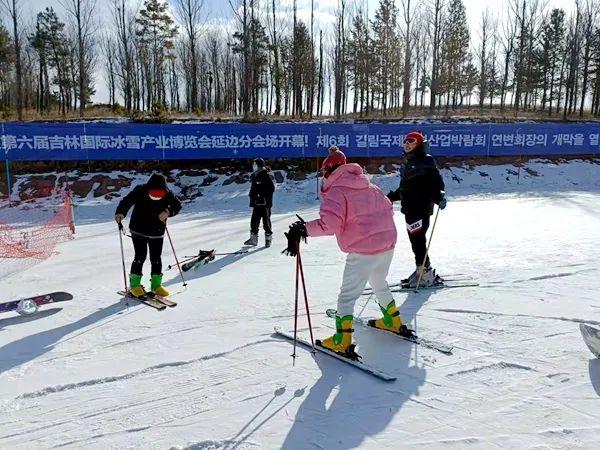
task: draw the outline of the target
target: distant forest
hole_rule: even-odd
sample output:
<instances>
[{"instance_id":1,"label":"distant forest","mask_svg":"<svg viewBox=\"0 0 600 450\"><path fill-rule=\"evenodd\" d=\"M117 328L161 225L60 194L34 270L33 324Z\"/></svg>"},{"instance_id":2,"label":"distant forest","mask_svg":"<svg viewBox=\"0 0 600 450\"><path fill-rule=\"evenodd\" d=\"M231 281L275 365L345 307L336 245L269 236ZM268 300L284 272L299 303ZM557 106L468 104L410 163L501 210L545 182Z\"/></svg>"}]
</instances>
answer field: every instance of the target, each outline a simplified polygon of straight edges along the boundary
<instances>
[{"instance_id":1,"label":"distant forest","mask_svg":"<svg viewBox=\"0 0 600 450\"><path fill-rule=\"evenodd\" d=\"M136 10L125 0L109 0L111 15L97 15L97 0L56 0L56 6L39 11L34 17L24 16L24 0L0 0L0 112L5 120L52 117L85 117L94 106L91 101L98 83L105 83L108 93L105 106L112 114L125 116L150 115L159 118L177 114L251 118L278 117L308 119L323 117L406 117L416 114L452 114L457 111L494 111L506 115L526 114L564 119L600 117L600 0L574 0L572 10L548 9L539 0L507 0L503 19L487 11L471 27L478 35L470 34L464 3L460 0L381 0L374 11L366 11L362 1L338 0L332 23L317 22L314 0L309 21L300 20L296 2L285 8L280 0L227 0L234 19L221 29L206 20L210 13L202 0L144 0Z\"/></svg>"}]
</instances>

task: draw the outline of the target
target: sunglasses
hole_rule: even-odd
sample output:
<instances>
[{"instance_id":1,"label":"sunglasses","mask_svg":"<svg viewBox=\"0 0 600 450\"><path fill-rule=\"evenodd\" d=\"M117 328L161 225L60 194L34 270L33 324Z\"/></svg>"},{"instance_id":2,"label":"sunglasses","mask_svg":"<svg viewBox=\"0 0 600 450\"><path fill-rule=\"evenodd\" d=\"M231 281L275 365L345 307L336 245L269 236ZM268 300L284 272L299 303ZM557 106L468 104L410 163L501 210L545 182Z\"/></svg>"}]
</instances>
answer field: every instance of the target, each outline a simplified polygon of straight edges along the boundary
<instances>
[{"instance_id":1,"label":"sunglasses","mask_svg":"<svg viewBox=\"0 0 600 450\"><path fill-rule=\"evenodd\" d=\"M414 138L407 138L409 139L404 139L403 143L406 144L412 144L416 142L416 139Z\"/></svg>"}]
</instances>

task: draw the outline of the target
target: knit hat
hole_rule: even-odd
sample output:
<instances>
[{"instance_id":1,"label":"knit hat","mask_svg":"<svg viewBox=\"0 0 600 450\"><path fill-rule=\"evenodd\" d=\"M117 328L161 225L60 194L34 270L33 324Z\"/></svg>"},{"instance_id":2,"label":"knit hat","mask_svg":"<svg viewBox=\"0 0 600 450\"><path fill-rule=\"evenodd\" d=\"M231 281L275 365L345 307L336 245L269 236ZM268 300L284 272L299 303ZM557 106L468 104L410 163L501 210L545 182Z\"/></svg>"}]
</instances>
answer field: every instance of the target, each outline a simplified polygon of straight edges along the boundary
<instances>
[{"instance_id":1,"label":"knit hat","mask_svg":"<svg viewBox=\"0 0 600 450\"><path fill-rule=\"evenodd\" d=\"M336 151L332 151L328 157L323 161L321 169L324 177L327 178L338 166L345 165L347 161L345 156L343 152L338 150Z\"/></svg>"}]
</instances>

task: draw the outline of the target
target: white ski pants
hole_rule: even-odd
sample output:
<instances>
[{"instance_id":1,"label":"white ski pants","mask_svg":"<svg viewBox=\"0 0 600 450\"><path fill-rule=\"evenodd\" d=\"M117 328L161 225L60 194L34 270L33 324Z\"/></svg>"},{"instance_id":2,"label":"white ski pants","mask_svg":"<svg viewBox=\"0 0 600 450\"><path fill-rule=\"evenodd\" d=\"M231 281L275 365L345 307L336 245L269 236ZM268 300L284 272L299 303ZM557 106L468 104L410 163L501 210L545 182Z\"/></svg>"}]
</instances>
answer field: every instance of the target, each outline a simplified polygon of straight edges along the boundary
<instances>
[{"instance_id":1,"label":"white ski pants","mask_svg":"<svg viewBox=\"0 0 600 450\"><path fill-rule=\"evenodd\" d=\"M385 252L373 255L365 255L353 253L348 253L344 271L342 284L338 298L338 303L337 307L338 315L343 316L353 314L356 301L362 293L368 281L371 286L381 306L385 307L394 299L386 280L393 256L394 249Z\"/></svg>"}]
</instances>

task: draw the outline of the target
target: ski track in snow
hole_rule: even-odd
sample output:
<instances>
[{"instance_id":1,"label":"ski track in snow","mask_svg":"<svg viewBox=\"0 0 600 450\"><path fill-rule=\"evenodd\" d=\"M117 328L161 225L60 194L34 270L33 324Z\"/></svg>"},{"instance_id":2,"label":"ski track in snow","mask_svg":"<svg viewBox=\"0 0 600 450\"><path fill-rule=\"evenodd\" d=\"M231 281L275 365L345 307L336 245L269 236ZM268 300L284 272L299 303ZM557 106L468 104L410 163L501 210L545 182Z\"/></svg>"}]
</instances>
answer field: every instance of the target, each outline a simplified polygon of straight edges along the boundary
<instances>
[{"instance_id":1,"label":"ski track in snow","mask_svg":"<svg viewBox=\"0 0 600 450\"><path fill-rule=\"evenodd\" d=\"M129 379L152 372L171 368L175 368L190 364L193 364L217 358L224 357L231 353L241 350L250 346L270 342L272 340L263 340L245 345L228 351L205 356L189 361L176 361L168 363L164 363L149 367L142 370L126 374L119 376L107 377L99 379L88 380L77 383L47 387L40 391L23 394L16 399L28 399L45 396L54 393L91 386L99 384L111 383Z\"/></svg>"},{"instance_id":2,"label":"ski track in snow","mask_svg":"<svg viewBox=\"0 0 600 450\"><path fill-rule=\"evenodd\" d=\"M573 318L562 317L544 316L531 315L523 314L513 314L494 312L463 309L441 308L434 308L435 311L450 313L475 314L482 314L492 316L505 316L522 317L536 319L542 319L563 321L577 323L584 323L594 325L600 325L600 321L596 321L587 319Z\"/></svg>"},{"instance_id":3,"label":"ski track in snow","mask_svg":"<svg viewBox=\"0 0 600 450\"><path fill-rule=\"evenodd\" d=\"M439 273L467 274L481 286L446 290L394 293L404 321L424 337L455 345L451 356L357 326L355 337L364 360L398 377L396 383L384 383L327 356L299 349L293 366L291 343L272 336L273 325L293 330L294 259L279 254L286 244L282 233L298 211L307 221L317 215L313 181L279 185L274 212L275 239L272 250L255 249L246 255L220 257L200 269L186 273L188 288L176 294L177 307L158 312L130 301L129 307L115 292L122 287L119 245L111 218L115 204L101 199L78 201L75 214L79 224L75 241L59 245L59 255L30 267L25 266L2 281L2 298L22 297L25 288L40 291L69 290L75 300L42 308L34 318L5 314L0 319L0 449L58 448L286 449L413 449L600 448L600 364L582 342L577 323L599 325L600 257L600 165L581 162L560 164L528 163L540 176L522 175L519 184L506 165L481 167L490 178L460 167L445 174L450 196L448 206L440 216L431 248L432 260ZM179 256L200 250L237 251L248 234L247 186L221 186L222 178L169 224ZM315 339L332 334L333 323L323 312L334 307L345 260L333 238L309 239L302 253ZM388 280L394 283L411 272L414 265L401 214L396 212L399 240ZM365 318L379 315L375 298L365 297L358 300L355 313ZM179 273L165 270L166 283L173 292L180 291ZM373 178L385 191L397 185L397 175ZM298 325L302 336L309 336L302 295ZM166 245L163 260L165 267L174 261ZM131 245L126 241L126 259L131 261Z\"/></svg>"}]
</instances>

